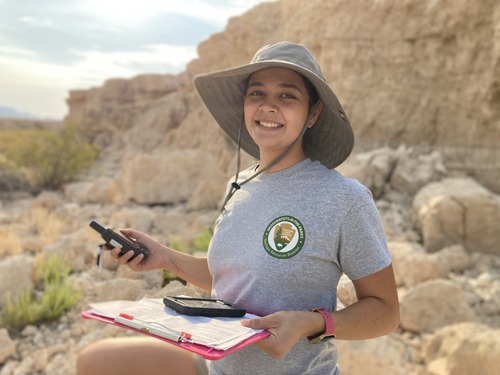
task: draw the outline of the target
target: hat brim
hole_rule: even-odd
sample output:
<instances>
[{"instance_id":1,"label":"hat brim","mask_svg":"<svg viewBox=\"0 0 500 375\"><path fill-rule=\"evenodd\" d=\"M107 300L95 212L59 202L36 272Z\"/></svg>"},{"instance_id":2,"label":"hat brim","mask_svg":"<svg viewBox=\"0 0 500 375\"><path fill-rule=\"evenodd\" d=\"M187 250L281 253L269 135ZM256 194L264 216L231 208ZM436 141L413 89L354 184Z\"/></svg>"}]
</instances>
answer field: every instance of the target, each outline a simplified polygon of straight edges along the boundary
<instances>
[{"instance_id":1,"label":"hat brim","mask_svg":"<svg viewBox=\"0 0 500 375\"><path fill-rule=\"evenodd\" d=\"M329 169L334 168L342 163L351 153L354 142L354 138L352 128L335 94L324 80L314 73L291 62L274 60L257 62L238 67L207 74L196 75L194 79L194 84L206 106L219 125L232 140L237 144L241 121L244 121L243 114L244 84L248 76L257 71L268 68L283 68L290 69L304 76L314 85L323 104L322 112L313 127L308 128L304 136L303 144L305 155L313 160L318 160ZM246 126L242 126L240 147L254 158L259 159L259 148L248 133Z\"/></svg>"}]
</instances>

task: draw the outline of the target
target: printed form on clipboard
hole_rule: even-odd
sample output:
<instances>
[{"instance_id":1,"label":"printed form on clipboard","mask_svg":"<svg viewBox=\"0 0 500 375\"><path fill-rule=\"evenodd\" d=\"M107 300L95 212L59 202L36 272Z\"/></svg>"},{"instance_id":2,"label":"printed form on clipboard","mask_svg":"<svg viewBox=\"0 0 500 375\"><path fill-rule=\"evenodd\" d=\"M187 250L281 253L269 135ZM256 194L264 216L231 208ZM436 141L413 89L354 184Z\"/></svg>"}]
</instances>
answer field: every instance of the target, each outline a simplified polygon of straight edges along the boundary
<instances>
[{"instance_id":1,"label":"printed form on clipboard","mask_svg":"<svg viewBox=\"0 0 500 375\"><path fill-rule=\"evenodd\" d=\"M95 303L90 304L91 310L82 313L83 317L122 327L163 340L185 349L196 353L208 359L216 360L221 358L256 342L268 336L270 332L252 329L242 326L240 322L243 319L252 319L258 317L247 313L243 318L215 318L200 316L194 316L182 315L165 306L161 298L144 298L139 301L114 301Z\"/></svg>"}]
</instances>

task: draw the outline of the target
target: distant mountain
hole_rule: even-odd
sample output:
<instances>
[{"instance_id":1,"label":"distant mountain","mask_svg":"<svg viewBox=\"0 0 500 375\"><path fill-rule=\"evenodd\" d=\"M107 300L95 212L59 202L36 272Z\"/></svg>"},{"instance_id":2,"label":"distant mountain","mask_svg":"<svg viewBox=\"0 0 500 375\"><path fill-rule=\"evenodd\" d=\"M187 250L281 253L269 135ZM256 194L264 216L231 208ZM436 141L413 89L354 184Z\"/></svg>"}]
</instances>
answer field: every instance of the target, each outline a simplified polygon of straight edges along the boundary
<instances>
[{"instance_id":1,"label":"distant mountain","mask_svg":"<svg viewBox=\"0 0 500 375\"><path fill-rule=\"evenodd\" d=\"M14 108L5 106L0 106L0 117L18 118L35 119L41 119L41 118L35 115L25 112L21 112Z\"/></svg>"}]
</instances>

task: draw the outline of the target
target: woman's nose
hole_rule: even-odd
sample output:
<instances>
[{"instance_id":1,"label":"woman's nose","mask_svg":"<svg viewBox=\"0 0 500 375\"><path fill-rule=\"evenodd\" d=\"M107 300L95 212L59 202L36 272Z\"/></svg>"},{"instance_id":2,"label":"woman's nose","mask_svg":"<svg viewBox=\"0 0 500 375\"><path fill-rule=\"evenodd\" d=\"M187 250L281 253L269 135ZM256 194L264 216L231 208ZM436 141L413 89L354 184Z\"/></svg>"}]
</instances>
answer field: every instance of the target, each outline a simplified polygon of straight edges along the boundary
<instances>
[{"instance_id":1,"label":"woman's nose","mask_svg":"<svg viewBox=\"0 0 500 375\"><path fill-rule=\"evenodd\" d=\"M260 110L268 112L276 112L278 111L278 107L274 100L270 97L268 95L262 102L259 108Z\"/></svg>"}]
</instances>

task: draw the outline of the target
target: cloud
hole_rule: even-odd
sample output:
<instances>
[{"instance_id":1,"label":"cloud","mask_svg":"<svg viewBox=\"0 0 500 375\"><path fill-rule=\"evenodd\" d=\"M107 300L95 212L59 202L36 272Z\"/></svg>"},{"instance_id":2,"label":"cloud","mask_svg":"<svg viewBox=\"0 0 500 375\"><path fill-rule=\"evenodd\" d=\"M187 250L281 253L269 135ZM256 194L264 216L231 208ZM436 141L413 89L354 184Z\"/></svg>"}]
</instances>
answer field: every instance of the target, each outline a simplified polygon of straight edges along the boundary
<instances>
[{"instance_id":1,"label":"cloud","mask_svg":"<svg viewBox=\"0 0 500 375\"><path fill-rule=\"evenodd\" d=\"M176 73L182 70L189 61L196 57L196 46L212 34L223 30L228 18L241 13L263 0L190 0L175 1L157 0L58 0L43 1L36 0L0 0L0 104L47 116L63 116L65 106L63 98L70 89L85 88L102 84L104 80L113 77L127 78L144 73ZM51 99L60 101L56 104L49 105ZM43 97L43 87L47 88L47 95Z\"/></svg>"}]
</instances>

